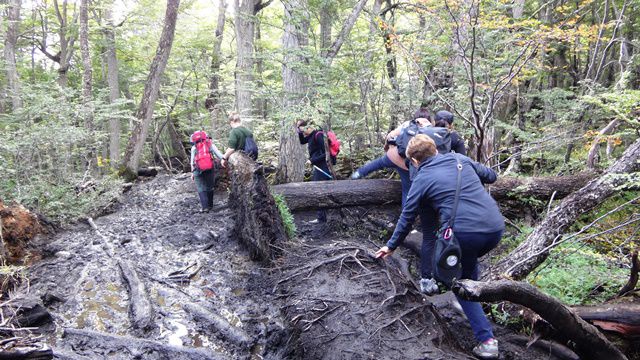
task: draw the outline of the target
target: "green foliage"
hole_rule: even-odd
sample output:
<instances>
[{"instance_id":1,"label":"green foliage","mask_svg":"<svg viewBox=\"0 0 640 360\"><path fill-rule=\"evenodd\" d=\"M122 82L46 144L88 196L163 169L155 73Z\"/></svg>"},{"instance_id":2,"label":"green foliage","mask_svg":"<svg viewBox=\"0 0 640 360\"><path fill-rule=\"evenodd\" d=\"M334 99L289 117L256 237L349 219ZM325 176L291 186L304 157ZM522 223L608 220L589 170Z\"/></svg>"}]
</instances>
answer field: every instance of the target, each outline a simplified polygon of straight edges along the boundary
<instances>
[{"instance_id":1,"label":"green foliage","mask_svg":"<svg viewBox=\"0 0 640 360\"><path fill-rule=\"evenodd\" d=\"M572 244L567 246L563 246L554 251L554 258L549 260L529 276L528 280L545 293L559 299L564 303L570 305L588 304L602 302L617 292L626 281L629 271L611 263L611 259L597 253L588 247Z\"/></svg>"},{"instance_id":2,"label":"green foliage","mask_svg":"<svg viewBox=\"0 0 640 360\"><path fill-rule=\"evenodd\" d=\"M289 209L283 196L278 194L272 194L284 225L287 236L290 239L294 238L296 234L297 230L296 226L294 222L294 218Z\"/></svg>"}]
</instances>

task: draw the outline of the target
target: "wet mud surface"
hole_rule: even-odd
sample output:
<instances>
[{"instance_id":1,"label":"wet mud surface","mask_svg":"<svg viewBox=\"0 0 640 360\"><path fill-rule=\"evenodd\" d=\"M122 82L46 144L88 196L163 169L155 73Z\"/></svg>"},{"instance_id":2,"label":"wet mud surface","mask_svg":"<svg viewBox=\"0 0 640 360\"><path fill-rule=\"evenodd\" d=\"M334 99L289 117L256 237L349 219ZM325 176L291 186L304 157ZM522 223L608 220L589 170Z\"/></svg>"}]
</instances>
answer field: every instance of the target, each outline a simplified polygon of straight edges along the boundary
<instances>
[{"instance_id":1,"label":"wet mud surface","mask_svg":"<svg viewBox=\"0 0 640 360\"><path fill-rule=\"evenodd\" d=\"M395 209L376 209L331 210L328 228L306 223L314 217L311 213L296 214L299 235L282 251L283 256L270 266L251 261L247 250L238 244L233 235L233 213L227 204L227 192L216 192L213 212L200 214L194 186L188 175L160 175L138 183L125 193L113 213L93 220L96 228L81 224L42 240L38 250L43 258L28 269L29 295L42 303L54 319L41 327L56 358L65 359L472 359L473 336L465 320L455 308L451 292L430 298L422 296L410 280L412 263L403 263L406 254L402 251L396 263L373 259L371 255L381 244L367 219L375 219L380 225L393 221ZM546 347L526 347L519 335L496 325L496 335L501 341L502 359L558 359ZM124 275L127 266L134 277Z\"/></svg>"}]
</instances>

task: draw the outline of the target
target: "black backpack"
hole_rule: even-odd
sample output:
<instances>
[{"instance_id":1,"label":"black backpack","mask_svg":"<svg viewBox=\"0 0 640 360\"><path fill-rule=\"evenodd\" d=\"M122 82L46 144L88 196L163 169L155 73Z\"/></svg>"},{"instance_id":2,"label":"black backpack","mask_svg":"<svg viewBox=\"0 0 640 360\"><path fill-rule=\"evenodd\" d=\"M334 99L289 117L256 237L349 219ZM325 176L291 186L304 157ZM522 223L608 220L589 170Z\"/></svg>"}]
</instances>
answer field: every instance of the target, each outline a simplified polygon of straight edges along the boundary
<instances>
[{"instance_id":1,"label":"black backpack","mask_svg":"<svg viewBox=\"0 0 640 360\"><path fill-rule=\"evenodd\" d=\"M247 136L245 139L244 149L243 151L250 157L255 161L257 159L259 151L256 143L252 136Z\"/></svg>"},{"instance_id":2,"label":"black backpack","mask_svg":"<svg viewBox=\"0 0 640 360\"><path fill-rule=\"evenodd\" d=\"M423 134L428 136L435 141L438 152L442 154L450 153L451 149L451 137L448 128L427 126L428 127L419 127L415 120L412 120L409 126L403 129L396 139L399 154L404 158L405 156L406 149L411 138L418 134Z\"/></svg>"}]
</instances>

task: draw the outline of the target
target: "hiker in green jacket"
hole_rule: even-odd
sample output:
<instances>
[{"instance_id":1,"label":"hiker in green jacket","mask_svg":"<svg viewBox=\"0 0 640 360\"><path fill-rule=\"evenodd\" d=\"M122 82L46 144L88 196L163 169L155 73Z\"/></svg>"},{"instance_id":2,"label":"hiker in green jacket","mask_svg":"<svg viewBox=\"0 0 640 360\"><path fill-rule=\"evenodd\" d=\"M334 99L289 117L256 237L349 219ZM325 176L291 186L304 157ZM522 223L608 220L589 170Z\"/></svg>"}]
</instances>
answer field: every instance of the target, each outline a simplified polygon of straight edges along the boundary
<instances>
[{"instance_id":1,"label":"hiker in green jacket","mask_svg":"<svg viewBox=\"0 0 640 360\"><path fill-rule=\"evenodd\" d=\"M222 162L222 166L226 168L226 164L231 154L237 151L245 150L245 145L247 137L254 137L251 131L242 125L241 119L239 114L234 112L229 117L229 123L232 129L229 134L229 140L227 149L223 155Z\"/></svg>"}]
</instances>

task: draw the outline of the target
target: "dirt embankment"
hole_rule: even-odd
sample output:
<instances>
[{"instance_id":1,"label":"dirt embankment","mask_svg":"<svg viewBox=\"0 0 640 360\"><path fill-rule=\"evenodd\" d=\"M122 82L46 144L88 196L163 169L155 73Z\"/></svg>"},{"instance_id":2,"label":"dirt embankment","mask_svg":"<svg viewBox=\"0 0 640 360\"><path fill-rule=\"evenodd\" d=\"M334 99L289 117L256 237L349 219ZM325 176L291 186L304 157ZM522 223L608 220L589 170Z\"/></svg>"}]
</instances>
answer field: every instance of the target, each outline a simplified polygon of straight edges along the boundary
<instances>
[{"instance_id":1,"label":"dirt embankment","mask_svg":"<svg viewBox=\"0 0 640 360\"><path fill-rule=\"evenodd\" d=\"M413 264L404 264L400 273L389 263L370 257L380 244L370 239L372 229L366 219L374 219L383 224L393 220L396 209L355 209L330 211L330 228L318 229L306 223L313 214L297 214L299 237L281 249L282 255L270 268L251 261L248 252L234 240L232 212L227 205L226 192L216 193L214 211L207 214L197 213L198 205L194 186L188 176L161 176L139 183L124 195L114 213L94 220L94 227L82 224L44 240L38 247L42 260L29 267L30 286L22 288L15 298L29 298L43 306L52 317L39 326L56 358L67 359L469 359L474 342L466 321L455 308L450 293L434 297L421 296L409 278ZM557 359L548 348L526 348L521 339L506 329L496 327L503 351L503 359Z\"/></svg>"}]
</instances>

